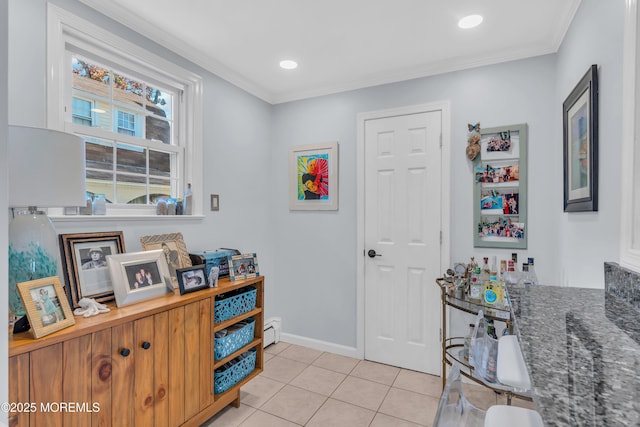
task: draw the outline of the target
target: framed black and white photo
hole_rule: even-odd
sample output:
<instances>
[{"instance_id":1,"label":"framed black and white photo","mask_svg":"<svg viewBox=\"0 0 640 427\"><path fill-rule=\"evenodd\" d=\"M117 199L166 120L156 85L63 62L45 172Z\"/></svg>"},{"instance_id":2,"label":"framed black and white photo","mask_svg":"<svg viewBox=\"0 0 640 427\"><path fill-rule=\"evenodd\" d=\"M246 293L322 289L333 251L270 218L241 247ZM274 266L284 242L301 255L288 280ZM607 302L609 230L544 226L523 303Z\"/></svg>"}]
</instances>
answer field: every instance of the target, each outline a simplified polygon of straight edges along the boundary
<instances>
[{"instance_id":1,"label":"framed black and white photo","mask_svg":"<svg viewBox=\"0 0 640 427\"><path fill-rule=\"evenodd\" d=\"M204 289L209 288L209 283L207 279L206 265L199 265L176 270L178 283L181 296L182 294L193 292Z\"/></svg>"},{"instance_id":2,"label":"framed black and white photo","mask_svg":"<svg viewBox=\"0 0 640 427\"><path fill-rule=\"evenodd\" d=\"M106 260L107 256L125 253L123 233L119 231L109 232L63 234L59 236L60 247L67 292L71 308L79 308L78 301L83 298L92 298L99 302L107 302L114 299L114 295L111 277Z\"/></svg>"},{"instance_id":3,"label":"framed black and white photo","mask_svg":"<svg viewBox=\"0 0 640 427\"><path fill-rule=\"evenodd\" d=\"M151 298L163 295L169 292L173 292L173 286L163 250L154 250L109 256L107 260L112 278L115 298L118 307L142 301Z\"/></svg>"},{"instance_id":4,"label":"framed black and white photo","mask_svg":"<svg viewBox=\"0 0 640 427\"><path fill-rule=\"evenodd\" d=\"M564 212L575 212L598 211L598 88L597 65L592 65L577 85L572 91L563 104L563 137L564 159Z\"/></svg>"},{"instance_id":5,"label":"framed black and white photo","mask_svg":"<svg viewBox=\"0 0 640 427\"><path fill-rule=\"evenodd\" d=\"M144 236L140 238L143 251L161 249L165 257L169 269L170 275L174 288L178 287L176 272L177 268L185 268L192 265L186 245L184 241L182 233L175 233Z\"/></svg>"}]
</instances>

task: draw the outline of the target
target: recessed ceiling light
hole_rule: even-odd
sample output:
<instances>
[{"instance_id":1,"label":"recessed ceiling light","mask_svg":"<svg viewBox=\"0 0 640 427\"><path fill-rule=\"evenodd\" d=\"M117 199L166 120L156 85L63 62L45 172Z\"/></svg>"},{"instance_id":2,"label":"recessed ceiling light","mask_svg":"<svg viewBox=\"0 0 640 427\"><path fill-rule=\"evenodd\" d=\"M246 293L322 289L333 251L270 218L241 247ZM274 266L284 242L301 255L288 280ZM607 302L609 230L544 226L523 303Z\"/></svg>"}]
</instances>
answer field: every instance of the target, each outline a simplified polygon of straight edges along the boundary
<instances>
[{"instance_id":1,"label":"recessed ceiling light","mask_svg":"<svg viewBox=\"0 0 640 427\"><path fill-rule=\"evenodd\" d=\"M290 70L294 69L298 67L298 63L296 61L290 60L281 60L279 64L281 68L285 69Z\"/></svg>"},{"instance_id":2,"label":"recessed ceiling light","mask_svg":"<svg viewBox=\"0 0 640 427\"><path fill-rule=\"evenodd\" d=\"M477 26L483 21L483 17L480 15L470 15L463 18L458 22L458 26L463 29L467 29L472 28Z\"/></svg>"}]
</instances>

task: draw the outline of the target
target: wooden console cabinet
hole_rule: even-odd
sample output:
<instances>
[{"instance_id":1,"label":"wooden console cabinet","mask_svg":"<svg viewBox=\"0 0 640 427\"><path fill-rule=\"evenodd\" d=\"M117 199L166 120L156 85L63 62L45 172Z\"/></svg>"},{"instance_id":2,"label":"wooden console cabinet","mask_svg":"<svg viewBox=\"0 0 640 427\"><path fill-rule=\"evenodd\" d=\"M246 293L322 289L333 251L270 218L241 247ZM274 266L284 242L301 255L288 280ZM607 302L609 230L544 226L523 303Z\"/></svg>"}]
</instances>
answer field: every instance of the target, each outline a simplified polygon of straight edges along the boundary
<instances>
[{"instance_id":1,"label":"wooden console cabinet","mask_svg":"<svg viewBox=\"0 0 640 427\"><path fill-rule=\"evenodd\" d=\"M76 325L36 340L26 333L9 336L9 395L14 411L9 413L10 427L39 425L68 427L73 426L198 426L229 404L240 405L240 387L263 371L263 301L264 277L236 281L220 280L217 287L180 296L178 292L121 308L110 306L111 312L88 318L76 317ZM254 340L221 361L214 360L214 332L249 317L255 318ZM256 307L249 312L218 324L214 323L214 299L215 295L253 285L256 289ZM214 370L253 347L256 351L256 367L249 375L224 393L214 394Z\"/></svg>"}]
</instances>

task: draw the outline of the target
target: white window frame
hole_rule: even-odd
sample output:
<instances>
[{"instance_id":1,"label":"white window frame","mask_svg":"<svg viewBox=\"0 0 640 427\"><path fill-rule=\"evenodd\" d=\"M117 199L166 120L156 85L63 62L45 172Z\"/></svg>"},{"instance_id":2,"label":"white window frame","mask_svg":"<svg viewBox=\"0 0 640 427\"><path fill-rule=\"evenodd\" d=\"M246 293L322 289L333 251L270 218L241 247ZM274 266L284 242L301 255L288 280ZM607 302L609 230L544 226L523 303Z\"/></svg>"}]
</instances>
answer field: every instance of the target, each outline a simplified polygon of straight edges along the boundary
<instances>
[{"instance_id":1,"label":"white window frame","mask_svg":"<svg viewBox=\"0 0 640 427\"><path fill-rule=\"evenodd\" d=\"M193 217L201 217L203 213L203 84L201 76L187 70L69 12L48 2L47 9L47 128L71 132L82 132L79 125L71 124L71 110L72 94L69 77L68 46L75 51L92 53L110 62L131 70L144 70L145 74L158 81L170 83L171 87L179 88L181 92L174 101L180 123L176 137L184 151L183 161L177 165L181 185L192 184ZM155 216L154 206L142 205L112 205L107 210L107 216L128 217ZM62 210L49 209L50 216L62 215ZM179 189L178 196L182 196L183 189Z\"/></svg>"},{"instance_id":2,"label":"white window frame","mask_svg":"<svg viewBox=\"0 0 640 427\"><path fill-rule=\"evenodd\" d=\"M620 265L640 273L640 240L640 229L640 168L640 66L638 62L640 58L640 30L637 0L625 0L625 9L624 41L623 60L623 86L621 180L621 217L620 240Z\"/></svg>"}]
</instances>

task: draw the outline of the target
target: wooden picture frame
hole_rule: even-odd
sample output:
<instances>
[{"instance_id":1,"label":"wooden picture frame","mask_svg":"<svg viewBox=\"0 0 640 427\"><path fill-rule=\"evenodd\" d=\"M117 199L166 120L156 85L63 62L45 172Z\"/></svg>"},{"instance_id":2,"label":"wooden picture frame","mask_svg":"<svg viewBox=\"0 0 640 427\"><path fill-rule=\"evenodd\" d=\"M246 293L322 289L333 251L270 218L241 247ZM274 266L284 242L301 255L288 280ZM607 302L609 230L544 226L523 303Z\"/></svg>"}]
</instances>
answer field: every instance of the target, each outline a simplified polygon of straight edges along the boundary
<instances>
[{"instance_id":1,"label":"wooden picture frame","mask_svg":"<svg viewBox=\"0 0 640 427\"><path fill-rule=\"evenodd\" d=\"M229 277L232 282L238 279L242 279L258 277L260 276L257 257L255 253L247 253L238 255L230 256L228 260L229 270Z\"/></svg>"},{"instance_id":2,"label":"wooden picture frame","mask_svg":"<svg viewBox=\"0 0 640 427\"><path fill-rule=\"evenodd\" d=\"M110 255L125 253L124 237L121 231L108 232L61 234L59 240L66 289L70 304L72 308L80 308L78 302L83 298L92 298L101 303L114 300L114 295L112 283L106 259ZM99 259L94 259L97 252L101 253Z\"/></svg>"},{"instance_id":3,"label":"wooden picture frame","mask_svg":"<svg viewBox=\"0 0 640 427\"><path fill-rule=\"evenodd\" d=\"M473 189L474 219L474 247L514 249L526 249L528 236L527 205L527 162L528 128L527 124L510 125L481 129L480 154L474 161L474 185Z\"/></svg>"},{"instance_id":4,"label":"wooden picture frame","mask_svg":"<svg viewBox=\"0 0 640 427\"><path fill-rule=\"evenodd\" d=\"M140 240L143 251L162 249L169 269L169 270L174 289L178 288L177 274L176 269L193 266L181 232L168 234L142 236Z\"/></svg>"},{"instance_id":5,"label":"wooden picture frame","mask_svg":"<svg viewBox=\"0 0 640 427\"><path fill-rule=\"evenodd\" d=\"M598 86L597 65L593 64L569 95L563 104L564 193L564 212L583 212L598 211Z\"/></svg>"},{"instance_id":6,"label":"wooden picture frame","mask_svg":"<svg viewBox=\"0 0 640 427\"><path fill-rule=\"evenodd\" d=\"M182 295L204 289L210 288L206 270L206 265L198 265L190 267L178 269L176 271L180 294Z\"/></svg>"},{"instance_id":7,"label":"wooden picture frame","mask_svg":"<svg viewBox=\"0 0 640 427\"><path fill-rule=\"evenodd\" d=\"M37 339L75 324L75 320L63 288L57 276L53 276L31 281L18 283L17 288L24 305L27 317L31 327L30 331L33 337Z\"/></svg>"},{"instance_id":8,"label":"wooden picture frame","mask_svg":"<svg viewBox=\"0 0 640 427\"><path fill-rule=\"evenodd\" d=\"M295 146L289 148L289 189L290 195L289 210L338 210L338 142L328 142L326 143Z\"/></svg>"},{"instance_id":9,"label":"wooden picture frame","mask_svg":"<svg viewBox=\"0 0 640 427\"><path fill-rule=\"evenodd\" d=\"M173 285L170 278L165 256L162 249L115 255L111 255L107 259L112 279L116 304L119 307L135 303L166 294L168 292L173 292Z\"/></svg>"}]
</instances>

